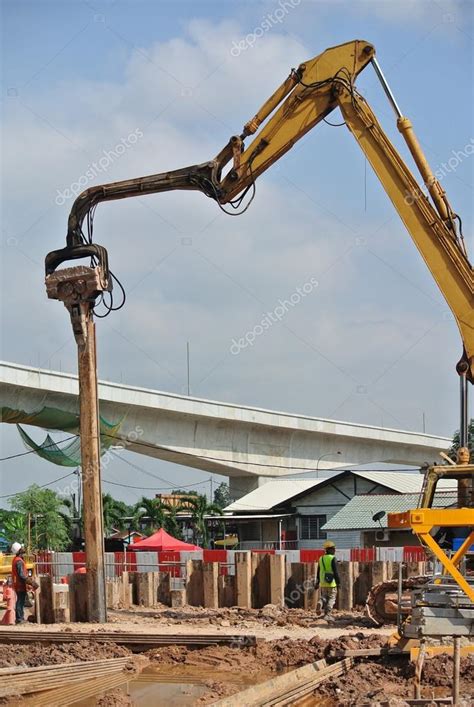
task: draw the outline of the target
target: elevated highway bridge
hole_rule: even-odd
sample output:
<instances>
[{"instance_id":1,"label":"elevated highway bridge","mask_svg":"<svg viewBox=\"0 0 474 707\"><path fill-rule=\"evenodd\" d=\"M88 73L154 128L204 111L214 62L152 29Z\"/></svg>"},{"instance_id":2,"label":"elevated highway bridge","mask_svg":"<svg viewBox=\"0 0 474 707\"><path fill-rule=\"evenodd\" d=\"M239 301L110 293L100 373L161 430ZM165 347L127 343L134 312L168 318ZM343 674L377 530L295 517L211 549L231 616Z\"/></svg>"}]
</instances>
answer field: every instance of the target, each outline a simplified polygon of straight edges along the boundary
<instances>
[{"instance_id":1,"label":"elevated highway bridge","mask_svg":"<svg viewBox=\"0 0 474 707\"><path fill-rule=\"evenodd\" d=\"M325 419L185 396L110 382L99 381L101 432L110 441L137 453L229 477L232 497L237 498L259 486L268 479L318 469L324 470L374 462L383 462L415 466L438 459L438 453L450 447L450 439L427 434ZM2 422L32 426L78 434L78 381L75 375L0 361L0 405Z\"/></svg>"}]
</instances>

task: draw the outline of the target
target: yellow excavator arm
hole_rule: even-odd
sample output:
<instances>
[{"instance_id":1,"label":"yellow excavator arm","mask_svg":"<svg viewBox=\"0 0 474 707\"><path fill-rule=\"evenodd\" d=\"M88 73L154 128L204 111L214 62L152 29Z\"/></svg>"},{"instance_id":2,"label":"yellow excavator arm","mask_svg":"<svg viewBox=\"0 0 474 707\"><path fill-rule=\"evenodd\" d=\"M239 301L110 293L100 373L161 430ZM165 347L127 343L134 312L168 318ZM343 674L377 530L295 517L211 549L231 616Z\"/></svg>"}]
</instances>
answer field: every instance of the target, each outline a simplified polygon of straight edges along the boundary
<instances>
[{"instance_id":1,"label":"yellow excavator arm","mask_svg":"<svg viewBox=\"0 0 474 707\"><path fill-rule=\"evenodd\" d=\"M456 319L464 346L463 361L469 381L474 382L474 271L468 259L463 240L458 234L456 224L457 217L450 205L441 186L434 176L415 136L410 121L402 115L392 98L398 114L397 124L408 145L432 200L424 194L415 178L383 130L366 100L357 93L354 86L354 78L370 62L375 63L377 73L382 73L375 61L375 49L367 42L355 41L328 50L311 61L301 65L277 91L245 127L241 138L254 131L282 99L286 95L285 101L259 133L257 138L234 161L234 167L222 182L221 204L231 200L283 154L310 129L323 119L336 107L340 108L345 122L369 161L418 249Z\"/></svg>"},{"instance_id":2,"label":"yellow excavator arm","mask_svg":"<svg viewBox=\"0 0 474 707\"><path fill-rule=\"evenodd\" d=\"M67 247L49 254L46 259L46 275L51 274L62 261L91 254L106 265L105 249L94 245L83 235L82 224L100 202L173 190L198 190L217 201L222 208L224 204L240 205L246 193L255 186L255 180L309 131L337 107L341 110L346 124L367 157L426 263L454 316L459 328L465 351L457 370L474 383L474 274L456 223L458 218L452 209L441 186L432 173L414 134L410 121L402 115L386 83L375 57L375 48L367 41L355 40L329 49L291 71L289 76L245 126L241 135L232 136L226 145L212 161L174 171L92 187L80 194L74 203L68 221ZM408 145L429 194L425 195L416 180L383 130L366 101L357 92L354 85L356 77L369 63L373 65L398 116L397 124ZM257 134L248 147L244 147L244 140L252 134Z\"/></svg>"}]
</instances>

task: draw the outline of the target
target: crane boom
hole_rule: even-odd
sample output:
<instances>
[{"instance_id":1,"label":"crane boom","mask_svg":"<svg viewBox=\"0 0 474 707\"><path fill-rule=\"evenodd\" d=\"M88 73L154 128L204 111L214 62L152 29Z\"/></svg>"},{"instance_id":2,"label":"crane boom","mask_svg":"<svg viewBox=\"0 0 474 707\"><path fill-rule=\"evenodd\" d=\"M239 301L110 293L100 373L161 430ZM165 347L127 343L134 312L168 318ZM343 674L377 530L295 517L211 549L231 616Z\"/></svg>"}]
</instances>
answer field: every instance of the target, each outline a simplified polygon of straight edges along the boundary
<instances>
[{"instance_id":1,"label":"crane boom","mask_svg":"<svg viewBox=\"0 0 474 707\"><path fill-rule=\"evenodd\" d=\"M368 159L424 260L453 314L461 334L464 350L458 369L470 382L474 384L474 272L456 225L457 217L450 205L441 186L434 176L414 134L410 121L402 115L388 87L384 87L398 115L397 124L409 147L431 199L423 193L417 181L381 127L366 100L354 88L355 77L370 63L374 64L377 73L383 80L383 75L375 59L375 48L364 40L355 40L329 49L291 71L288 77L244 127L241 135L234 135L213 160L174 171L91 187L78 196L72 207L68 222L67 247L49 254L46 259L46 273L51 274L60 263L70 258L81 257L89 246L82 231L83 220L99 202L173 190L199 190L222 205L229 203L255 185L255 180L309 131L337 107L341 109L346 124ZM244 147L244 139L256 132L256 136L248 147ZM224 176L224 169L230 163L230 167Z\"/></svg>"}]
</instances>

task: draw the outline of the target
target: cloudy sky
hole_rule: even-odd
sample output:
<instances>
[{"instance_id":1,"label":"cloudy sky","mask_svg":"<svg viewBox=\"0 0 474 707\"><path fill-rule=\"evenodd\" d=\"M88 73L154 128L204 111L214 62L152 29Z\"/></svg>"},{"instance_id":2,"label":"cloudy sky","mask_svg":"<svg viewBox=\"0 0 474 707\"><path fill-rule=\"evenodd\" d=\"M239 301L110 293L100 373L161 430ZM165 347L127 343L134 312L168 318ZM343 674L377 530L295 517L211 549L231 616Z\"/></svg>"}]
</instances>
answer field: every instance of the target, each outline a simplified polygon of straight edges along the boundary
<instances>
[{"instance_id":1,"label":"cloudy sky","mask_svg":"<svg viewBox=\"0 0 474 707\"><path fill-rule=\"evenodd\" d=\"M61 305L46 298L43 282L44 254L63 245L69 209L80 187L179 168L211 159L254 113L294 67L331 46L357 38L371 42L403 112L412 120L432 167L443 171L443 185L462 220L472 254L473 157L473 3L453 0L301 0L252 2L184 0L3 0L3 63L2 326L1 359L75 373L76 353L69 321ZM257 198L241 218L229 218L201 194L177 192L100 205L95 216L95 240L108 248L111 266L128 291L125 308L98 323L99 377L176 393L186 392L186 341L191 343L191 392L195 396L388 427L421 430L424 412L427 432L450 436L458 424L457 378L453 370L461 349L457 329L446 305L388 199L347 129L321 124L257 181ZM146 487L154 483L149 473L162 478L157 487L204 482L210 475L123 453L124 459L143 467L148 476L118 458L106 469L105 480ZM2 496L59 477L64 471L30 455L2 463L0 482ZM393 113L370 66L357 83L402 154L408 155L395 126ZM284 318L237 352L235 345L284 299L306 285L309 292ZM24 451L15 427L1 426L2 457ZM144 491L105 484L103 489L134 502ZM44 439L42 430L31 430L37 441Z\"/></svg>"}]
</instances>

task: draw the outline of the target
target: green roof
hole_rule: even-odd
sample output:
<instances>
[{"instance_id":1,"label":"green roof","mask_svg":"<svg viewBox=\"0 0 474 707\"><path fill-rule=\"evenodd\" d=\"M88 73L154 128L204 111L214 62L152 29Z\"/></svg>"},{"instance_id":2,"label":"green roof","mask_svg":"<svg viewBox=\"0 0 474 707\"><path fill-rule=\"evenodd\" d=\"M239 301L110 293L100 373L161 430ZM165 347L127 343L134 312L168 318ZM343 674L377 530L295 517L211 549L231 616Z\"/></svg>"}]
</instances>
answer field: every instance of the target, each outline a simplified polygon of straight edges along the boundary
<instances>
[{"instance_id":1,"label":"green roof","mask_svg":"<svg viewBox=\"0 0 474 707\"><path fill-rule=\"evenodd\" d=\"M374 514L381 511L397 513L404 512L417 507L419 500L419 494L411 493L407 494L375 495L377 494L359 495L354 497L321 528L325 531L369 529L388 528L388 519L386 514L379 522L371 520ZM435 497L434 507L442 508L454 504L456 500L456 492L453 487L452 491L444 491Z\"/></svg>"}]
</instances>

